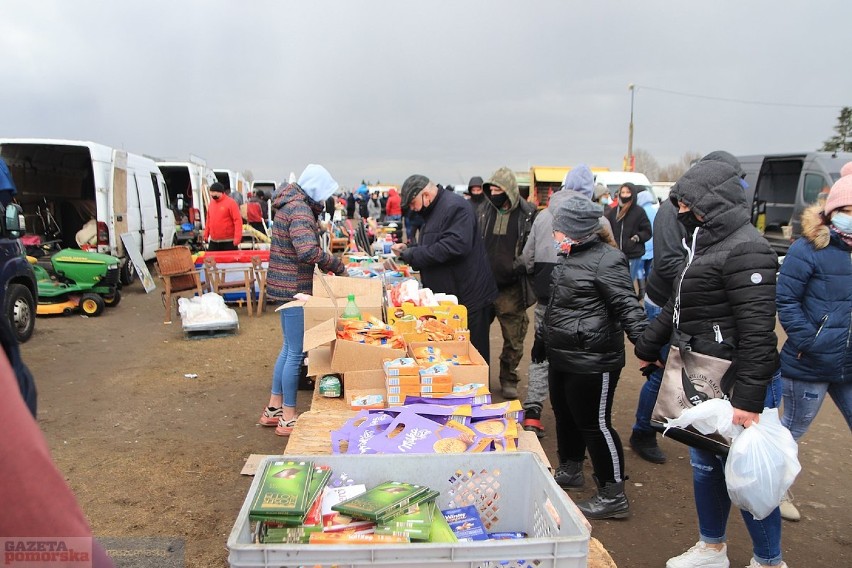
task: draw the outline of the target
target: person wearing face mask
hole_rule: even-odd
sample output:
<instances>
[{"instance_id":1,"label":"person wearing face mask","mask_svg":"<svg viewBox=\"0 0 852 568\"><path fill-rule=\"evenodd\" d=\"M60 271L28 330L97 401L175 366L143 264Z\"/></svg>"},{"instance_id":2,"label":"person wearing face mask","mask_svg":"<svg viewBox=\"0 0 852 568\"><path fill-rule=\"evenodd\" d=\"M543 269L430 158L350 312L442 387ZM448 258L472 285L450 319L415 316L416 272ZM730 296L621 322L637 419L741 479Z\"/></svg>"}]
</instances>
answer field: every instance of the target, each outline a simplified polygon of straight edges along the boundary
<instances>
[{"instance_id":1,"label":"person wearing face mask","mask_svg":"<svg viewBox=\"0 0 852 568\"><path fill-rule=\"evenodd\" d=\"M587 450L591 459L598 492L589 499L575 503L588 519L622 518L629 515L629 503L624 490L624 453L620 438L612 425L611 416L616 387L625 361L624 334L634 343L647 327L647 320L633 289L626 260L600 222L604 209L584 196L573 195L559 202L553 214L552 236L558 259L551 276L550 296L541 327L536 330L536 342L543 345L549 362L548 378L550 399L556 421L557 450L559 461L554 478L564 489L581 489L584 485L583 462Z\"/></svg>"},{"instance_id":2,"label":"person wearing face mask","mask_svg":"<svg viewBox=\"0 0 852 568\"><path fill-rule=\"evenodd\" d=\"M733 406L732 424L747 428L759 421L763 408L776 408L780 401L776 324L776 287L777 255L753 225L739 171L727 161L707 160L699 162L687 171L671 189L670 201L677 205L678 219L688 233L682 244L688 248L686 263L682 264L671 296L635 345L635 353L643 368L655 364L665 344L731 361L729 369L721 379L721 387ZM699 541L684 553L667 561L666 568L727 568L726 531L731 505L726 485L725 466L727 456L709 450L697 443L690 448L695 506L698 519ZM752 541L753 555L749 568L787 565L782 561L780 509L776 509L764 519L756 521L749 511L742 510L741 514Z\"/></svg>"},{"instance_id":3,"label":"person wearing face mask","mask_svg":"<svg viewBox=\"0 0 852 568\"><path fill-rule=\"evenodd\" d=\"M636 281L642 265L641 257L645 254L644 243L650 239L652 234L651 224L644 210L635 202L638 191L635 185L629 182L622 185L619 191L617 207L613 208L608 212L607 217L612 227L618 248L625 254L629 261L632 279Z\"/></svg>"},{"instance_id":4,"label":"person wearing face mask","mask_svg":"<svg viewBox=\"0 0 852 568\"><path fill-rule=\"evenodd\" d=\"M243 224L238 204L231 198L226 195L224 186L218 182L214 182L209 189L211 200L208 206L206 225L204 229L203 240L208 243L208 250L212 251L231 250L236 250L242 239L242 230Z\"/></svg>"},{"instance_id":5,"label":"person wearing face mask","mask_svg":"<svg viewBox=\"0 0 852 568\"><path fill-rule=\"evenodd\" d=\"M852 431L852 296L852 174L847 174L834 183L823 206L817 205L807 208L802 215L802 236L790 246L779 274L777 289L777 308L780 321L787 335L781 354L781 371L783 386L783 423L797 441L806 433L827 395L831 396ZM797 521L800 515L788 493L781 505L781 513L785 519Z\"/></svg>"},{"instance_id":6,"label":"person wearing face mask","mask_svg":"<svg viewBox=\"0 0 852 568\"><path fill-rule=\"evenodd\" d=\"M528 290L521 281L522 276L526 278L526 269L521 260L522 252L531 230L536 212L534 205L520 198L517 181L511 169L502 166L483 187L486 198L477 210L477 222L487 253L487 257L499 291L494 307L494 313L500 324L503 340L503 346L500 357L499 376L503 399L518 399L518 385L520 380L516 370L523 354L523 347L529 323L526 309L536 301L535 297L526 298Z\"/></svg>"},{"instance_id":7,"label":"person wearing face mask","mask_svg":"<svg viewBox=\"0 0 852 568\"><path fill-rule=\"evenodd\" d=\"M472 205L454 192L441 191L426 176L415 174L406 179L401 190L401 204L403 209L419 214L425 221L417 241L409 244L395 243L391 249L404 261L420 272L422 285L434 291L455 295L461 305L466 306L471 343L484 358L489 362L489 329L492 319L493 303L497 295L497 290L481 237L476 229L476 221Z\"/></svg>"},{"instance_id":8,"label":"person wearing face mask","mask_svg":"<svg viewBox=\"0 0 852 568\"><path fill-rule=\"evenodd\" d=\"M474 207L477 208L485 201L485 195L483 191L483 179L479 176L474 176L469 179L468 186L466 193Z\"/></svg>"}]
</instances>

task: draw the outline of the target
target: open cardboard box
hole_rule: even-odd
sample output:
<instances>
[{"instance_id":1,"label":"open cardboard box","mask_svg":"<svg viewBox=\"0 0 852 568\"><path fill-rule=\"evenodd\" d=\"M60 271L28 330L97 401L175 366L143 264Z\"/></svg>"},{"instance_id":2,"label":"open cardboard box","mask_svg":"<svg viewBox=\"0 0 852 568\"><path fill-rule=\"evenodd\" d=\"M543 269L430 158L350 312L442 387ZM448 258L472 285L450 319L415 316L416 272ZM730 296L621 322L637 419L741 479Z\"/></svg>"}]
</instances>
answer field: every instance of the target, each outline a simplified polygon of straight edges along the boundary
<instances>
[{"instance_id":1,"label":"open cardboard box","mask_svg":"<svg viewBox=\"0 0 852 568\"><path fill-rule=\"evenodd\" d=\"M450 365L450 371L454 385L455 384L481 383L489 386L489 371L487 363L481 355L469 341L443 341L441 342L409 342L407 357L414 357L418 348L431 346L440 350L442 355L456 355L468 357L471 361L472 365Z\"/></svg>"},{"instance_id":2,"label":"open cardboard box","mask_svg":"<svg viewBox=\"0 0 852 568\"><path fill-rule=\"evenodd\" d=\"M388 306L388 323L393 326L397 321L405 316L412 316L418 319L434 318L454 329L467 329L468 324L467 319L467 310L465 306L454 304L442 304L438 306L431 307L423 306L416 306L410 303L405 303L400 307ZM404 330L409 332L414 330Z\"/></svg>"},{"instance_id":3,"label":"open cardboard box","mask_svg":"<svg viewBox=\"0 0 852 568\"><path fill-rule=\"evenodd\" d=\"M309 356L309 362L308 375L316 375L322 364L322 372L332 372L345 374L352 371L382 371L383 360L387 358L393 359L405 356L405 349L395 349L388 347L337 339L336 322L333 318L304 331L304 350L313 353L315 349L326 344L330 344L329 357L326 361L324 352L318 353L316 357Z\"/></svg>"},{"instance_id":4,"label":"open cardboard box","mask_svg":"<svg viewBox=\"0 0 852 568\"><path fill-rule=\"evenodd\" d=\"M368 314L379 319L383 319L383 290L381 282L375 279L363 279L321 275L315 273L313 282L312 297L307 301L295 300L282 305L276 311L295 306L304 306L304 328L308 330L330 319L336 319L345 308L350 294L355 295L355 303L363 314Z\"/></svg>"}]
</instances>

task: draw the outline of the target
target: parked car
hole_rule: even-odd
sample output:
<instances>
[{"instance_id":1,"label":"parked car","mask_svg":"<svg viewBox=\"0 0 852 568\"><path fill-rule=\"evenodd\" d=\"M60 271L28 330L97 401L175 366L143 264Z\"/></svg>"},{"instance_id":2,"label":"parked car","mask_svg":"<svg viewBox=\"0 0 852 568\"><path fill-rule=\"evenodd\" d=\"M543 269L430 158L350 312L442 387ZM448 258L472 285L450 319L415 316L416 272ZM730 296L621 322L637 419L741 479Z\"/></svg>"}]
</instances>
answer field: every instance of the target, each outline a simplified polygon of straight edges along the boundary
<instances>
[{"instance_id":1,"label":"parked car","mask_svg":"<svg viewBox=\"0 0 852 568\"><path fill-rule=\"evenodd\" d=\"M24 224L22 210L18 204L10 204L4 212L4 216L0 222L0 305L3 309L3 314L9 321L13 332L19 343L27 342L32 335L35 329L37 289L36 278L32 267L26 258L23 246L19 238Z\"/></svg>"}]
</instances>

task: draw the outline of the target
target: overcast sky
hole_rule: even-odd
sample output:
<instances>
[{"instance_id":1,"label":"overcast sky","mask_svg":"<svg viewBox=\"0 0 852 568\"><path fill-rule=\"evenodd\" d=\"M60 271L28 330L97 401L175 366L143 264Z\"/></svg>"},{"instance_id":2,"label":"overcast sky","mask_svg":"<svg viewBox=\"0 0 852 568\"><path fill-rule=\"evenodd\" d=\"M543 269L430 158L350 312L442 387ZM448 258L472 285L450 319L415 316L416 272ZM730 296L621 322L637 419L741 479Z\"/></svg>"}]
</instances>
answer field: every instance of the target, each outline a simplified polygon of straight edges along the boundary
<instances>
[{"instance_id":1,"label":"overcast sky","mask_svg":"<svg viewBox=\"0 0 852 568\"><path fill-rule=\"evenodd\" d=\"M0 4L1 136L84 139L155 157L184 160L191 154L204 158L211 167L252 171L255 177L282 180L311 162L325 165L342 186L356 185L362 179L400 184L408 174L421 173L440 183L465 183L472 174L487 177L501 165L524 171L532 165L591 165L620 169L627 150L631 83L635 84L634 149L645 149L664 165L691 151L728 150L736 154L817 149L832 133L841 106L852 104L848 22L852 21L850 0L585 1L343 0L258 1L254 0L5 0Z\"/></svg>"}]
</instances>

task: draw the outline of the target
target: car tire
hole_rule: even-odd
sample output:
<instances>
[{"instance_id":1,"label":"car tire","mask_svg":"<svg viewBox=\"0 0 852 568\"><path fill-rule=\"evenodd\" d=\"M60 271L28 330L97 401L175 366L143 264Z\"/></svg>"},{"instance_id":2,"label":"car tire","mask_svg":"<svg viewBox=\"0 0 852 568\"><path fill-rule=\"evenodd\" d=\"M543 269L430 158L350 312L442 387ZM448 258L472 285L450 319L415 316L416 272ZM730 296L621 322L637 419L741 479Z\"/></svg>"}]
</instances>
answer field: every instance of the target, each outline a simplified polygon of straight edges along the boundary
<instances>
[{"instance_id":1,"label":"car tire","mask_svg":"<svg viewBox=\"0 0 852 568\"><path fill-rule=\"evenodd\" d=\"M25 285L17 283L13 283L8 286L5 296L5 313L11 326L13 332L19 343L23 343L30 339L33 333L35 325L36 307L31 291Z\"/></svg>"},{"instance_id":2,"label":"car tire","mask_svg":"<svg viewBox=\"0 0 852 568\"><path fill-rule=\"evenodd\" d=\"M132 262L129 257L124 259L124 264L121 266L120 279L122 285L127 286L131 285L136 280L138 276L136 272L135 268Z\"/></svg>"}]
</instances>

